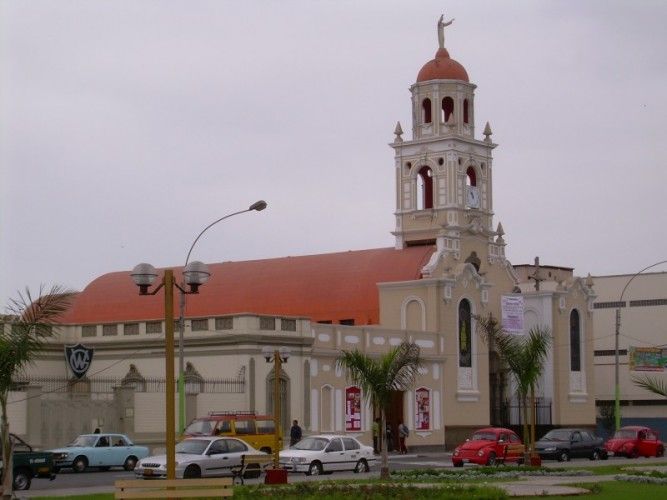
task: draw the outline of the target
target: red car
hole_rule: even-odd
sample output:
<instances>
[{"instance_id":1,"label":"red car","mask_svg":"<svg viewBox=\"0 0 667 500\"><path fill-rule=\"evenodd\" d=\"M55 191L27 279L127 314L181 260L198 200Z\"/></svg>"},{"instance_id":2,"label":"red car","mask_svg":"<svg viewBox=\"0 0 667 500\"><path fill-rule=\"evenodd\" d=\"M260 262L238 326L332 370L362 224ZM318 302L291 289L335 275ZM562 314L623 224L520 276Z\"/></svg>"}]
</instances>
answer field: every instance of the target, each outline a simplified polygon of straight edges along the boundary
<instances>
[{"instance_id":1,"label":"red car","mask_svg":"<svg viewBox=\"0 0 667 500\"><path fill-rule=\"evenodd\" d=\"M647 427L639 426L627 426L617 430L613 437L606 441L605 448L609 456L624 456L630 458L636 458L640 456L649 457L653 456L661 458L664 454L664 446L658 437L658 433Z\"/></svg>"},{"instance_id":2,"label":"red car","mask_svg":"<svg viewBox=\"0 0 667 500\"><path fill-rule=\"evenodd\" d=\"M481 465L494 465L499 462L515 462L519 464L523 463L524 446L518 436L511 430L504 428L485 428L477 431L464 443L456 448L452 456L452 462L455 467L461 467L465 463L473 463Z\"/></svg>"}]
</instances>

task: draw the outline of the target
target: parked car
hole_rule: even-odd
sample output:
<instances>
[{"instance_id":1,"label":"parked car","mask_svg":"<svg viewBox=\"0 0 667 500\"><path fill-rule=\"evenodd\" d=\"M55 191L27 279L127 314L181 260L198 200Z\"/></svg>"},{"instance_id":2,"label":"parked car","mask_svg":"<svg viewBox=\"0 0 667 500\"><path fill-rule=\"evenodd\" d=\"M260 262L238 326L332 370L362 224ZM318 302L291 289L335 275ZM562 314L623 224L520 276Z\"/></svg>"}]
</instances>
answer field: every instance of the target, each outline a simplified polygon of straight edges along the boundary
<instances>
[{"instance_id":1,"label":"parked car","mask_svg":"<svg viewBox=\"0 0 667 500\"><path fill-rule=\"evenodd\" d=\"M493 428L484 428L477 431L468 439L454 450L452 457L452 462L455 467L460 467L467 463L472 463L482 465L494 465L499 461L508 462L523 463L524 446L518 436L511 429L491 427Z\"/></svg>"},{"instance_id":2,"label":"parked car","mask_svg":"<svg viewBox=\"0 0 667 500\"><path fill-rule=\"evenodd\" d=\"M592 460L607 459L607 453L604 446L604 440L587 430L574 428L563 428L561 429L553 429L536 442L535 449L542 459L555 459L559 461L568 461L572 458L588 458Z\"/></svg>"},{"instance_id":3,"label":"parked car","mask_svg":"<svg viewBox=\"0 0 667 500\"><path fill-rule=\"evenodd\" d=\"M376 460L372 447L361 444L357 439L344 435L315 435L304 438L286 450L280 451L279 456L280 466L292 472L303 472L307 475L318 475L325 472L345 470L351 470L357 473L369 471L370 467Z\"/></svg>"},{"instance_id":4,"label":"parked car","mask_svg":"<svg viewBox=\"0 0 667 500\"><path fill-rule=\"evenodd\" d=\"M82 472L90 467L95 467L101 470L107 470L112 467L122 467L127 471L133 471L138 460L147 456L149 452L148 447L135 445L126 435L113 433L80 434L73 442L62 448L50 450L54 455L56 470L63 468L71 468L76 472Z\"/></svg>"},{"instance_id":5,"label":"parked car","mask_svg":"<svg viewBox=\"0 0 667 500\"><path fill-rule=\"evenodd\" d=\"M657 432L647 427L641 426L627 426L619 429L605 444L605 448L609 456L624 456L630 458L636 458L640 456L649 457L653 456L660 457L664 456L664 445L658 436Z\"/></svg>"},{"instance_id":6,"label":"parked car","mask_svg":"<svg viewBox=\"0 0 667 500\"><path fill-rule=\"evenodd\" d=\"M12 457L13 477L13 490L29 490L33 477L48 478L52 481L56 476L54 468L53 457L52 452L38 451L17 436L10 433L10 439L12 443L13 451ZM3 466L1 453L0 456L0 472Z\"/></svg>"},{"instance_id":7,"label":"parked car","mask_svg":"<svg viewBox=\"0 0 667 500\"><path fill-rule=\"evenodd\" d=\"M241 466L242 456L246 454L264 454L238 438L214 437L203 436L195 438L188 438L176 444L176 478L185 478L233 476L232 469ZM136 478L166 478L167 472L166 466L167 462L166 455L157 455L143 458L137 464L134 470Z\"/></svg>"},{"instance_id":8,"label":"parked car","mask_svg":"<svg viewBox=\"0 0 667 500\"><path fill-rule=\"evenodd\" d=\"M195 418L186 428L183 433L183 437L215 436L240 438L251 446L263 452L270 453L275 445L275 432L274 417L265 415L259 415L254 412L244 411L219 411L217 412L210 412L207 416ZM282 448L282 436L278 436L279 440L279 448Z\"/></svg>"}]
</instances>

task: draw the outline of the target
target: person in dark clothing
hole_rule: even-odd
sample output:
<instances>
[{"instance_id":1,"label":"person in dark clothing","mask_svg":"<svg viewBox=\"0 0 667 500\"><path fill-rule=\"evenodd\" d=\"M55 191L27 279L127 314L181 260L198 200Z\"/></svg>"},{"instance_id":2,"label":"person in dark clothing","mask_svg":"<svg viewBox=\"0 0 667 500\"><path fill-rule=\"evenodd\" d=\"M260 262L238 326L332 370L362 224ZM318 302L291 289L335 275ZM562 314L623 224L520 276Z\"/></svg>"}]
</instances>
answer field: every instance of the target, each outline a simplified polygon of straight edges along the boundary
<instances>
[{"instance_id":1,"label":"person in dark clothing","mask_svg":"<svg viewBox=\"0 0 667 500\"><path fill-rule=\"evenodd\" d=\"M301 440L302 436L302 430L300 426L298 425L298 421L295 419L290 430L290 447L294 445Z\"/></svg>"}]
</instances>

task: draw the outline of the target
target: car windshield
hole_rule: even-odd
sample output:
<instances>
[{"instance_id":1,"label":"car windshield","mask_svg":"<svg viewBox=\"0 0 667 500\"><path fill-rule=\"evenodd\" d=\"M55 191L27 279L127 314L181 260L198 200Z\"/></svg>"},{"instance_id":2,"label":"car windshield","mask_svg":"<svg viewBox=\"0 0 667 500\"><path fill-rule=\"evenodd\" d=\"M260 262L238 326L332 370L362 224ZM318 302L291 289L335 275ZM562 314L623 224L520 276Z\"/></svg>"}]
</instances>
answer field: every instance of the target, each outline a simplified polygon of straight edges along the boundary
<instances>
[{"instance_id":1,"label":"car windshield","mask_svg":"<svg viewBox=\"0 0 667 500\"><path fill-rule=\"evenodd\" d=\"M185 440L177 444L175 449L176 453L180 453L195 454L199 455L203 454L207 447L210 441L206 440L188 439L190 440Z\"/></svg>"},{"instance_id":2,"label":"car windshield","mask_svg":"<svg viewBox=\"0 0 667 500\"><path fill-rule=\"evenodd\" d=\"M634 439L636 436L636 431L628 430L624 430L623 429L616 431L616 432L613 437L615 439Z\"/></svg>"},{"instance_id":3,"label":"car windshield","mask_svg":"<svg viewBox=\"0 0 667 500\"><path fill-rule=\"evenodd\" d=\"M210 420L196 420L189 424L183 433L190 435L208 435L212 434L213 424Z\"/></svg>"},{"instance_id":4,"label":"car windshield","mask_svg":"<svg viewBox=\"0 0 667 500\"><path fill-rule=\"evenodd\" d=\"M67 446L74 447L93 447L97 439L97 436L87 436L83 435L79 436L70 444Z\"/></svg>"},{"instance_id":5,"label":"car windshield","mask_svg":"<svg viewBox=\"0 0 667 500\"><path fill-rule=\"evenodd\" d=\"M547 433L541 440L548 441L570 441L570 431L558 430L552 430Z\"/></svg>"},{"instance_id":6,"label":"car windshield","mask_svg":"<svg viewBox=\"0 0 667 500\"><path fill-rule=\"evenodd\" d=\"M324 449L328 444L330 440L323 438L319 438L307 437L298 442L290 448L294 449L314 451L320 451Z\"/></svg>"},{"instance_id":7,"label":"car windshield","mask_svg":"<svg viewBox=\"0 0 667 500\"><path fill-rule=\"evenodd\" d=\"M474 433L471 439L473 441L492 441L496 440L496 436L494 433L490 432L476 432L478 433Z\"/></svg>"}]
</instances>

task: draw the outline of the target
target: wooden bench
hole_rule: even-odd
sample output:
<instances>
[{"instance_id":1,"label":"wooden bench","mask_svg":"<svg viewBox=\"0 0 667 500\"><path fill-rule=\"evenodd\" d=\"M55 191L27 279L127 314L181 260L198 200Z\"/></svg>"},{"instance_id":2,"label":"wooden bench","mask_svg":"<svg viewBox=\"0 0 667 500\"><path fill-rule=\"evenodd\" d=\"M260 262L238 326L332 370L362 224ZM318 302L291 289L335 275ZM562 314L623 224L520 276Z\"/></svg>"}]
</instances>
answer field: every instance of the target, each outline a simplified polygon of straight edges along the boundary
<instances>
[{"instance_id":1,"label":"wooden bench","mask_svg":"<svg viewBox=\"0 0 667 500\"><path fill-rule=\"evenodd\" d=\"M149 480L144 479L126 480L115 480L115 499L140 499L181 498L222 497L233 496L233 483L231 477L219 478L184 479L166 480L161 479Z\"/></svg>"},{"instance_id":2,"label":"wooden bench","mask_svg":"<svg viewBox=\"0 0 667 500\"><path fill-rule=\"evenodd\" d=\"M233 479L234 484L244 484L244 479L249 478L257 478L269 465L273 463L273 455L265 454L255 454L251 455L242 455L241 465L232 469Z\"/></svg>"}]
</instances>

